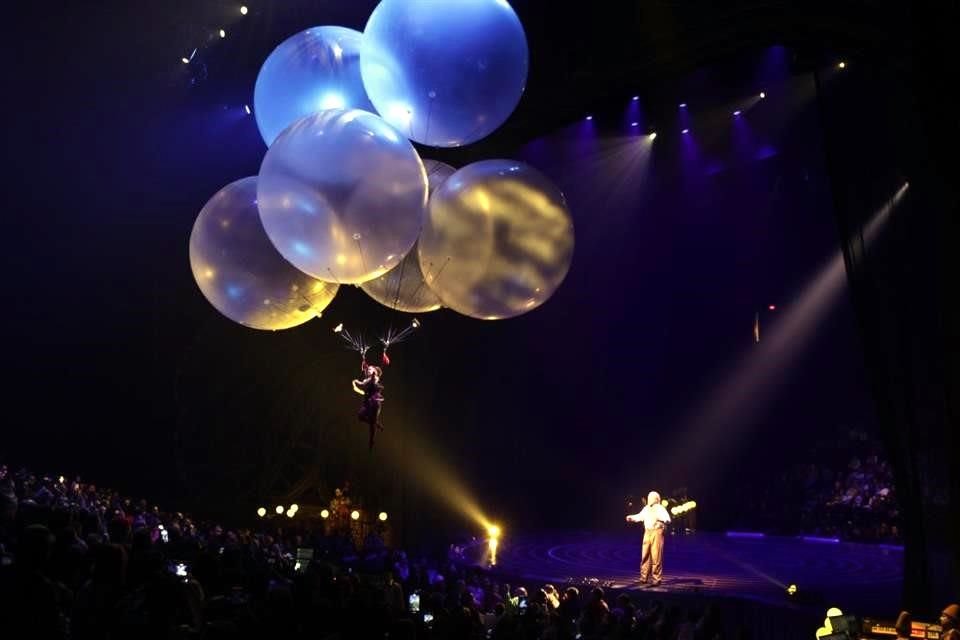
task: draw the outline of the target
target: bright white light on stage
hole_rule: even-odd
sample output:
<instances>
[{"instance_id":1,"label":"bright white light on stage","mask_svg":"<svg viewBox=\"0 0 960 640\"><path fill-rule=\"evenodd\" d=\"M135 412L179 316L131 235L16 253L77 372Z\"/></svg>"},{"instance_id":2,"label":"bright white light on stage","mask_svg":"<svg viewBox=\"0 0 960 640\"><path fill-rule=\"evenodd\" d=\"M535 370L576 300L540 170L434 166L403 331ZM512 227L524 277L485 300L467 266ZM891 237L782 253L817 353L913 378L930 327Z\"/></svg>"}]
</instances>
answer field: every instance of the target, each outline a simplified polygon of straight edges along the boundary
<instances>
[{"instance_id":1,"label":"bright white light on stage","mask_svg":"<svg viewBox=\"0 0 960 640\"><path fill-rule=\"evenodd\" d=\"M773 311L777 310L776 309L776 305L772 304L768 305L768 310Z\"/></svg>"},{"instance_id":2,"label":"bright white light on stage","mask_svg":"<svg viewBox=\"0 0 960 640\"><path fill-rule=\"evenodd\" d=\"M631 127L636 127L640 124L637 122L632 122L631 125Z\"/></svg>"},{"instance_id":3,"label":"bright white light on stage","mask_svg":"<svg viewBox=\"0 0 960 640\"><path fill-rule=\"evenodd\" d=\"M652 141L653 140L657 137L657 133L655 132L651 132L649 135L649 137Z\"/></svg>"},{"instance_id":4,"label":"bright white light on stage","mask_svg":"<svg viewBox=\"0 0 960 640\"><path fill-rule=\"evenodd\" d=\"M761 99L765 99L766 97L766 96L765 92L760 92L759 97Z\"/></svg>"},{"instance_id":5,"label":"bright white light on stage","mask_svg":"<svg viewBox=\"0 0 960 640\"><path fill-rule=\"evenodd\" d=\"M488 536L493 539L498 539L501 534L501 528L497 525L488 525L487 530Z\"/></svg>"},{"instance_id":6,"label":"bright white light on stage","mask_svg":"<svg viewBox=\"0 0 960 640\"><path fill-rule=\"evenodd\" d=\"M60 477L59 475L59 483L62 484L65 482L65 478L62 474Z\"/></svg>"},{"instance_id":7,"label":"bright white light on stage","mask_svg":"<svg viewBox=\"0 0 960 640\"><path fill-rule=\"evenodd\" d=\"M278 514L278 515L283 513L284 511L284 507L281 505L277 505L275 508L275 513Z\"/></svg>"},{"instance_id":8,"label":"bright white light on stage","mask_svg":"<svg viewBox=\"0 0 960 640\"><path fill-rule=\"evenodd\" d=\"M787 587L786 591L789 596L794 596L798 593L798 589L796 584L791 584Z\"/></svg>"},{"instance_id":9,"label":"bright white light on stage","mask_svg":"<svg viewBox=\"0 0 960 640\"><path fill-rule=\"evenodd\" d=\"M241 15L247 15L248 11L248 9L246 6L242 6L241 5L240 10Z\"/></svg>"},{"instance_id":10,"label":"bright white light on stage","mask_svg":"<svg viewBox=\"0 0 960 640\"><path fill-rule=\"evenodd\" d=\"M678 104L679 108L683 109L687 108L687 103L683 102L683 103Z\"/></svg>"},{"instance_id":11,"label":"bright white light on stage","mask_svg":"<svg viewBox=\"0 0 960 640\"><path fill-rule=\"evenodd\" d=\"M733 116L735 117L739 117L741 114L742 113L741 110L736 110L733 112Z\"/></svg>"},{"instance_id":12,"label":"bright white light on stage","mask_svg":"<svg viewBox=\"0 0 960 640\"><path fill-rule=\"evenodd\" d=\"M847 64L843 61L842 61L837 65L839 69L845 69L846 65Z\"/></svg>"},{"instance_id":13,"label":"bright white light on stage","mask_svg":"<svg viewBox=\"0 0 960 640\"><path fill-rule=\"evenodd\" d=\"M681 131L682 134L688 134L689 132L689 130L690 129L686 128Z\"/></svg>"},{"instance_id":14,"label":"bright white light on stage","mask_svg":"<svg viewBox=\"0 0 960 640\"><path fill-rule=\"evenodd\" d=\"M224 29L220 29L219 31L219 35L221 38L225 38L226 36L226 32Z\"/></svg>"},{"instance_id":15,"label":"bright white light on stage","mask_svg":"<svg viewBox=\"0 0 960 640\"><path fill-rule=\"evenodd\" d=\"M385 512L380 512L378 516L378 519L382 522L386 522L388 518L388 514Z\"/></svg>"},{"instance_id":16,"label":"bright white light on stage","mask_svg":"<svg viewBox=\"0 0 960 640\"><path fill-rule=\"evenodd\" d=\"M321 518L326 519L329 517L330 513L327 509L324 509L320 511Z\"/></svg>"},{"instance_id":17,"label":"bright white light on stage","mask_svg":"<svg viewBox=\"0 0 960 640\"><path fill-rule=\"evenodd\" d=\"M639 96L633 96L631 100L635 102L639 100Z\"/></svg>"},{"instance_id":18,"label":"bright white light on stage","mask_svg":"<svg viewBox=\"0 0 960 640\"><path fill-rule=\"evenodd\" d=\"M297 512L299 508L298 504L294 503L295 504L291 504L290 509L291 510L295 513Z\"/></svg>"},{"instance_id":19,"label":"bright white light on stage","mask_svg":"<svg viewBox=\"0 0 960 640\"><path fill-rule=\"evenodd\" d=\"M360 512L356 510L353 510L350 515L351 519L355 521L359 520L360 516Z\"/></svg>"},{"instance_id":20,"label":"bright white light on stage","mask_svg":"<svg viewBox=\"0 0 960 640\"><path fill-rule=\"evenodd\" d=\"M593 116L591 115L587 115L585 119L588 121L591 121L593 118Z\"/></svg>"},{"instance_id":21,"label":"bright white light on stage","mask_svg":"<svg viewBox=\"0 0 960 640\"><path fill-rule=\"evenodd\" d=\"M296 512L294 510L290 509L289 508L286 512L286 514L288 518L292 518L294 517Z\"/></svg>"},{"instance_id":22,"label":"bright white light on stage","mask_svg":"<svg viewBox=\"0 0 960 640\"><path fill-rule=\"evenodd\" d=\"M264 517L266 514L266 508L262 507L260 507L261 508L258 508L256 514L257 512L258 517Z\"/></svg>"},{"instance_id":23,"label":"bright white light on stage","mask_svg":"<svg viewBox=\"0 0 960 640\"><path fill-rule=\"evenodd\" d=\"M244 109L247 115L249 115L252 113L251 109L249 105L244 105Z\"/></svg>"},{"instance_id":24,"label":"bright white light on stage","mask_svg":"<svg viewBox=\"0 0 960 640\"><path fill-rule=\"evenodd\" d=\"M186 57L182 57L182 59L181 59L183 64L189 64L190 60Z\"/></svg>"}]
</instances>

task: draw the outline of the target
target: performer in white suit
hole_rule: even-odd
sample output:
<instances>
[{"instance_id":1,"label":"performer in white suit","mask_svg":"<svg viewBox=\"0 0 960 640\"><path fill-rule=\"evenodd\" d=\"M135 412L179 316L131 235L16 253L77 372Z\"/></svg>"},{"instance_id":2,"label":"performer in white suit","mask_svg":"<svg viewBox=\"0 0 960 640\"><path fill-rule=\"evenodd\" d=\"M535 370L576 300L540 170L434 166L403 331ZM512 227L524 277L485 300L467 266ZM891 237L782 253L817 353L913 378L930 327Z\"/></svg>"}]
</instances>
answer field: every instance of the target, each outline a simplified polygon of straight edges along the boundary
<instances>
[{"instance_id":1,"label":"performer in white suit","mask_svg":"<svg viewBox=\"0 0 960 640\"><path fill-rule=\"evenodd\" d=\"M646 506L638 513L625 516L628 522L642 522L645 528L642 547L640 582L646 584L652 576L652 586L658 586L662 580L662 568L664 537L664 527L672 521L668 512L660 502L660 496L656 491L652 491L648 494Z\"/></svg>"}]
</instances>

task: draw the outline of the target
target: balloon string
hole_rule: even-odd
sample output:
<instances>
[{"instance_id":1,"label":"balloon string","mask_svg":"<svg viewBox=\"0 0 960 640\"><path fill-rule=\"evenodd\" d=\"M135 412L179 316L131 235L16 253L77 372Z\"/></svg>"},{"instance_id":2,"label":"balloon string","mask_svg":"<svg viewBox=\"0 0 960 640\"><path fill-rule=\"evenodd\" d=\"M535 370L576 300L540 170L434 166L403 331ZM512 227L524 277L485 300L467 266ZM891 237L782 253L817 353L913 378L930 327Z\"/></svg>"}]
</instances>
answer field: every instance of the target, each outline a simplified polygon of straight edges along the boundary
<instances>
[{"instance_id":1,"label":"balloon string","mask_svg":"<svg viewBox=\"0 0 960 640\"><path fill-rule=\"evenodd\" d=\"M430 276L428 272L420 283L417 288L414 292L412 297L416 300L418 299L417 297L420 291L426 284L427 280ZM448 255L446 259L437 273L431 280L437 280L442 272L445 268L451 259ZM430 265L432 270L433 263L431 261Z\"/></svg>"},{"instance_id":2,"label":"balloon string","mask_svg":"<svg viewBox=\"0 0 960 640\"><path fill-rule=\"evenodd\" d=\"M327 267L327 270L333 278L336 283L336 284L341 285L341 283L334 273L330 267Z\"/></svg>"},{"instance_id":3,"label":"balloon string","mask_svg":"<svg viewBox=\"0 0 960 640\"><path fill-rule=\"evenodd\" d=\"M400 293L405 269L406 257L401 262L400 266L399 275L397 282L396 291L393 302L395 311L398 310Z\"/></svg>"},{"instance_id":4,"label":"balloon string","mask_svg":"<svg viewBox=\"0 0 960 640\"><path fill-rule=\"evenodd\" d=\"M365 260L361 243L359 237L355 241L356 241L360 255L361 259L361 265L365 274L367 273L367 267L365 263Z\"/></svg>"}]
</instances>

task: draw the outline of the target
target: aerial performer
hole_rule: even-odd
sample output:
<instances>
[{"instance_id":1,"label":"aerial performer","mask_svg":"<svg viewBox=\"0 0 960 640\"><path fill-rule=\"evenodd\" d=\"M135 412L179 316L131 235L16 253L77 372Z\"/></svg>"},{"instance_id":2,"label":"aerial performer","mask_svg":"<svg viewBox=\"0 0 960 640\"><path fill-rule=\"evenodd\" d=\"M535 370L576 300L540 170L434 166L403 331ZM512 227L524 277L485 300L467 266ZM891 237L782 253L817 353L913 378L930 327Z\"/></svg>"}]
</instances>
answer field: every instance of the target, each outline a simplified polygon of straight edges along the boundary
<instances>
[{"instance_id":1,"label":"aerial performer","mask_svg":"<svg viewBox=\"0 0 960 640\"><path fill-rule=\"evenodd\" d=\"M366 355L369 348L360 336L354 337L339 324L333 331L338 334L355 350L361 354L361 377L351 381L353 391L364 397L358 413L358 420L367 425L369 432L369 451L373 449L376 433L384 429L381 419L384 387L381 381L383 377L383 367L389 366L390 360L388 353L389 346L405 339L414 330L419 327L419 323L415 318L411 326L399 332L395 332L391 329L379 340L383 346L379 366L368 362Z\"/></svg>"}]
</instances>

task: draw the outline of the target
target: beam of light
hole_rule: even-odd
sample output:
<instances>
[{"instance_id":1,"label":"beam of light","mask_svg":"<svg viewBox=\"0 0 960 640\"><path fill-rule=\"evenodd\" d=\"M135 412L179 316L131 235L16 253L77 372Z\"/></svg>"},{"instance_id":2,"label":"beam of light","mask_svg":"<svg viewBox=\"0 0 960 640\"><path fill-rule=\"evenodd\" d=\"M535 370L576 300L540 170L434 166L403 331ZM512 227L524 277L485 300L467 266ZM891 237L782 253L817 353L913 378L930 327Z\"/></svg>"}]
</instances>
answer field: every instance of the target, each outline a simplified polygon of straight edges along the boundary
<instances>
[{"instance_id":1,"label":"beam of light","mask_svg":"<svg viewBox=\"0 0 960 640\"><path fill-rule=\"evenodd\" d=\"M761 91L759 95L760 100L761 99L765 99L766 97L766 93L762 91Z\"/></svg>"},{"instance_id":2,"label":"beam of light","mask_svg":"<svg viewBox=\"0 0 960 640\"><path fill-rule=\"evenodd\" d=\"M226 36L226 32L224 29L220 29L219 32L219 37L221 38L225 38Z\"/></svg>"},{"instance_id":3,"label":"beam of light","mask_svg":"<svg viewBox=\"0 0 960 640\"><path fill-rule=\"evenodd\" d=\"M181 59L183 64L189 64L190 60L188 58L184 57Z\"/></svg>"},{"instance_id":4,"label":"beam of light","mask_svg":"<svg viewBox=\"0 0 960 640\"><path fill-rule=\"evenodd\" d=\"M657 137L657 133L655 132L651 132L649 135L649 137L651 141L655 139Z\"/></svg>"},{"instance_id":5,"label":"beam of light","mask_svg":"<svg viewBox=\"0 0 960 640\"><path fill-rule=\"evenodd\" d=\"M842 251L838 250L820 269L807 284L798 298L770 331L762 343L746 352L701 401L691 405L693 409L676 430L674 450L661 457L662 464L675 466L681 460L684 473L699 467L705 457L717 458L725 448L733 446L740 440L734 425L749 425L748 418L762 408L782 381L790 363L804 350L820 325L839 300L846 284L846 270ZM909 185L905 183L874 215L865 227L861 236L863 245L869 247L885 226L891 214L906 193Z\"/></svg>"},{"instance_id":6,"label":"beam of light","mask_svg":"<svg viewBox=\"0 0 960 640\"><path fill-rule=\"evenodd\" d=\"M246 6L242 6L241 5L240 10L241 15L247 15L248 13L248 7Z\"/></svg>"},{"instance_id":7,"label":"beam of light","mask_svg":"<svg viewBox=\"0 0 960 640\"><path fill-rule=\"evenodd\" d=\"M383 447L386 451L386 458L396 464L398 471L451 511L474 523L485 532L489 533L496 524L490 519L466 486L458 477L455 470L442 462L443 456L438 454L429 443L419 437L408 428L401 425L397 429L404 429L403 434L395 437L387 437L377 441L377 448Z\"/></svg>"}]
</instances>

